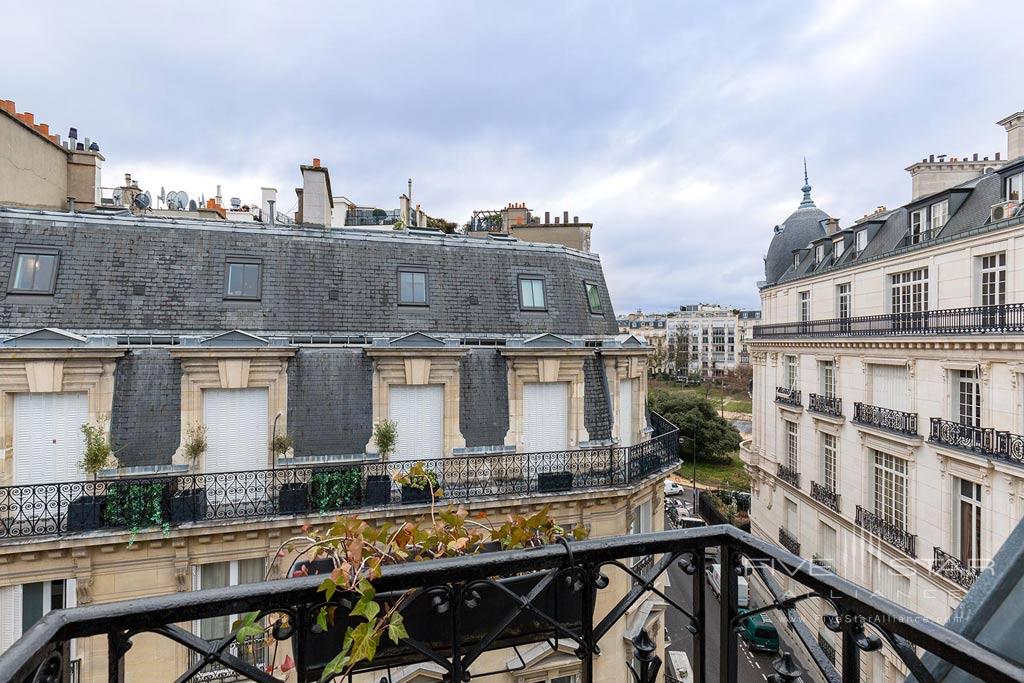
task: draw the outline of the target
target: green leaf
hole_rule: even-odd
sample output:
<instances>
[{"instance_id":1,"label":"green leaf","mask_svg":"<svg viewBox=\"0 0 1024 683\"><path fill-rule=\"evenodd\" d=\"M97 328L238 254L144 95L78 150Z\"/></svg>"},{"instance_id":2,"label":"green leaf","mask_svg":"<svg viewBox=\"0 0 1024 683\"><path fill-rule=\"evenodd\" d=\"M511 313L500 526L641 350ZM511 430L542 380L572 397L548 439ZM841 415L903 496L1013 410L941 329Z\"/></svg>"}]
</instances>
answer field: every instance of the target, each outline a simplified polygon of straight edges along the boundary
<instances>
[{"instance_id":1,"label":"green leaf","mask_svg":"<svg viewBox=\"0 0 1024 683\"><path fill-rule=\"evenodd\" d=\"M364 596L353 608L350 613L351 616L363 616L369 621L374 620L380 611L380 605L375 602L372 598L368 598Z\"/></svg>"},{"instance_id":2,"label":"green leaf","mask_svg":"<svg viewBox=\"0 0 1024 683\"><path fill-rule=\"evenodd\" d=\"M352 639L351 662L353 664L366 660L371 662L375 655L379 640L381 634L375 630L375 622L368 621L361 624L352 630Z\"/></svg>"},{"instance_id":3,"label":"green leaf","mask_svg":"<svg viewBox=\"0 0 1024 683\"><path fill-rule=\"evenodd\" d=\"M252 612L242 616L240 619L235 621L232 627L236 632L235 637L238 643L243 643L246 638L255 637L263 633L264 629L261 625L256 623L259 618L259 612Z\"/></svg>"},{"instance_id":4,"label":"green leaf","mask_svg":"<svg viewBox=\"0 0 1024 683\"><path fill-rule=\"evenodd\" d=\"M319 587L317 592L324 592L326 600L331 600L337 588L336 582L330 578L325 578Z\"/></svg>"},{"instance_id":5,"label":"green leaf","mask_svg":"<svg viewBox=\"0 0 1024 683\"><path fill-rule=\"evenodd\" d=\"M404 625L404 621L403 617L400 613L396 612L391 617L388 627L388 635L393 643L398 644L402 638L408 638L408 633Z\"/></svg>"},{"instance_id":6,"label":"green leaf","mask_svg":"<svg viewBox=\"0 0 1024 683\"><path fill-rule=\"evenodd\" d=\"M347 638L340 652L326 665L324 670L320 679L321 682L326 681L334 675L344 672L345 668L349 665L350 661L349 653L351 645L351 641Z\"/></svg>"},{"instance_id":7,"label":"green leaf","mask_svg":"<svg viewBox=\"0 0 1024 683\"><path fill-rule=\"evenodd\" d=\"M327 610L325 606L318 611L316 619L316 623L318 627L321 631L326 631L328 627L327 624Z\"/></svg>"}]
</instances>

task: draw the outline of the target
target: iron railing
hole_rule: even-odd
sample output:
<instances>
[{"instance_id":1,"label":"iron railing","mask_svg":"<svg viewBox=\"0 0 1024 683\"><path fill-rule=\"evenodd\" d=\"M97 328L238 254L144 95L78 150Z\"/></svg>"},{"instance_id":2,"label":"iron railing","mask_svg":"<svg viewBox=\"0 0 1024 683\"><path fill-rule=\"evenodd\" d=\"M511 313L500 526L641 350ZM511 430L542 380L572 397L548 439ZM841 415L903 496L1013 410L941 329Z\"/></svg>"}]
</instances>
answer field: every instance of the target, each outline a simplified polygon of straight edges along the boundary
<instances>
[{"instance_id":1,"label":"iron railing","mask_svg":"<svg viewBox=\"0 0 1024 683\"><path fill-rule=\"evenodd\" d=\"M854 422L876 428L908 436L918 436L918 418L917 414L888 409L859 402L854 403Z\"/></svg>"},{"instance_id":2,"label":"iron railing","mask_svg":"<svg viewBox=\"0 0 1024 683\"><path fill-rule=\"evenodd\" d=\"M788 483L795 488L800 489L800 472L787 466L782 463L777 463L777 477Z\"/></svg>"},{"instance_id":3,"label":"iron railing","mask_svg":"<svg viewBox=\"0 0 1024 683\"><path fill-rule=\"evenodd\" d=\"M218 683L233 683L249 680L238 672L218 661L206 662L200 652L188 650L188 667L197 667L197 673L190 679L190 683L197 683L205 681L214 681ZM266 670L268 664L272 663L273 654L265 636L244 638L242 642L232 641L224 652L262 670ZM215 646L218 641L207 641L211 646Z\"/></svg>"},{"instance_id":4,"label":"iron railing","mask_svg":"<svg viewBox=\"0 0 1024 683\"><path fill-rule=\"evenodd\" d=\"M979 569L969 565L938 547L934 547L932 571L956 583L965 589L970 589L977 579L980 573Z\"/></svg>"},{"instance_id":5,"label":"iron railing","mask_svg":"<svg viewBox=\"0 0 1024 683\"><path fill-rule=\"evenodd\" d=\"M818 645L829 662L834 666L836 663L836 651L834 646L827 639L823 633L819 632L817 638Z\"/></svg>"},{"instance_id":6,"label":"iron railing","mask_svg":"<svg viewBox=\"0 0 1024 683\"><path fill-rule=\"evenodd\" d=\"M779 543L790 552L796 555L800 554L801 545L796 536L786 529L780 526L778 535Z\"/></svg>"},{"instance_id":7,"label":"iron railing","mask_svg":"<svg viewBox=\"0 0 1024 683\"><path fill-rule=\"evenodd\" d=\"M874 513L858 505L856 509L855 524L866 531L895 547L911 557L916 557L916 535L911 534L898 525L888 522Z\"/></svg>"},{"instance_id":8,"label":"iron railing","mask_svg":"<svg viewBox=\"0 0 1024 683\"><path fill-rule=\"evenodd\" d=\"M800 322L790 322L759 325L754 327L753 339L762 339L802 337L882 336L895 335L961 335L986 333L1007 334L1024 334L1024 304L1016 303L904 313L895 313Z\"/></svg>"},{"instance_id":9,"label":"iron railing","mask_svg":"<svg viewBox=\"0 0 1024 683\"><path fill-rule=\"evenodd\" d=\"M800 390L793 388L781 387L777 387L775 400L777 403L789 405L797 407L802 407L802 400Z\"/></svg>"},{"instance_id":10,"label":"iron railing","mask_svg":"<svg viewBox=\"0 0 1024 683\"><path fill-rule=\"evenodd\" d=\"M102 480L0 487L0 539L72 534L103 529L134 529L286 515L325 514L368 507L431 502L429 488L400 487L392 482L392 474L408 471L414 461L374 462L340 465ZM678 430L660 415L652 412L650 417L655 437L629 447L604 447L551 452L462 456L418 461L434 474L446 500L456 501L505 496L525 496L597 488L624 487L678 463Z\"/></svg>"},{"instance_id":11,"label":"iron railing","mask_svg":"<svg viewBox=\"0 0 1024 683\"><path fill-rule=\"evenodd\" d=\"M509 551L388 566L374 582L378 601L393 605L397 595L405 598L400 610L410 635L394 645L382 638L375 659L361 668L366 671L419 662L433 662L446 680L464 681L484 652L532 642L568 641L576 648L583 683L594 681L599 650L614 647L612 628L641 601L658 597L684 616L693 633L691 663L697 683L709 682L708 642L717 643L715 680L736 683L738 670L738 581L745 557L770 594L766 605L745 615L781 610L810 654L814 672L801 671L788 656L776 661L779 681L810 680L860 682L862 658L886 643L916 680L933 683L936 669L923 664L918 653L924 651L987 682L1002 683L1024 680L1023 666L958 633L772 544L727 525L552 544L526 552ZM341 633L327 637L316 629L316 616L325 604L317 575L53 611L43 617L0 657L0 681L64 680L71 639L98 636L107 640L95 662L84 661L91 680L121 681L151 673L152 662L125 659L134 639L144 633L149 649L166 643L163 662L174 662L173 647L198 652L201 658L178 677L187 681L200 662L219 664L259 683L275 683L281 679L231 655L232 633L213 645L177 625L194 620L257 611L276 626L280 649L294 654L295 677L302 682L319 677L314 655L330 656L341 647ZM623 678L617 672L603 675L647 683L656 679L662 664L649 634L642 628L633 639L632 672ZM822 625L842 639L838 671L794 608L809 598L822 604ZM719 602L708 604L703 596L705 559L715 552L722 567ZM691 583L693 600L681 604L680 593L659 589L659 578L674 564ZM657 556L647 576L639 577L630 568L630 557ZM783 575L807 588L783 592L774 577ZM601 590L617 592L600 603L612 605L606 612L595 610ZM517 593L509 589L510 576L533 587ZM524 623L543 625L534 631L513 630ZM336 605L349 597L337 594L329 604Z\"/></svg>"},{"instance_id":12,"label":"iron railing","mask_svg":"<svg viewBox=\"0 0 1024 683\"><path fill-rule=\"evenodd\" d=\"M998 459L1019 466L1024 466L1024 436L991 428L975 427L937 418L931 418L929 441L936 444L973 452L988 458Z\"/></svg>"},{"instance_id":13,"label":"iron railing","mask_svg":"<svg viewBox=\"0 0 1024 683\"><path fill-rule=\"evenodd\" d=\"M842 406L842 399L839 397L822 395L811 393L808 398L808 410L818 413L838 417L843 417Z\"/></svg>"},{"instance_id":14,"label":"iron railing","mask_svg":"<svg viewBox=\"0 0 1024 683\"><path fill-rule=\"evenodd\" d=\"M826 485L813 481L811 483L811 497L824 505L837 512L841 512L841 494Z\"/></svg>"}]
</instances>

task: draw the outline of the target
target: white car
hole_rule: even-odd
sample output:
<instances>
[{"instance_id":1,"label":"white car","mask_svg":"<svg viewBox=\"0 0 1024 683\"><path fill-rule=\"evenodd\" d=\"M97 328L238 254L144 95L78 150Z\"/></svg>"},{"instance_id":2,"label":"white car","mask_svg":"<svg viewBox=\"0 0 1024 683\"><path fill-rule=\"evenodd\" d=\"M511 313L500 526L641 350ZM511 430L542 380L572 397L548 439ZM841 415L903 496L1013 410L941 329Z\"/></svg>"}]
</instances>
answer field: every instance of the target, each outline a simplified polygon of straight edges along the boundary
<instances>
[{"instance_id":1,"label":"white car","mask_svg":"<svg viewBox=\"0 0 1024 683\"><path fill-rule=\"evenodd\" d=\"M666 496L678 495L684 492L685 487L677 482L667 478L664 482L664 492Z\"/></svg>"}]
</instances>

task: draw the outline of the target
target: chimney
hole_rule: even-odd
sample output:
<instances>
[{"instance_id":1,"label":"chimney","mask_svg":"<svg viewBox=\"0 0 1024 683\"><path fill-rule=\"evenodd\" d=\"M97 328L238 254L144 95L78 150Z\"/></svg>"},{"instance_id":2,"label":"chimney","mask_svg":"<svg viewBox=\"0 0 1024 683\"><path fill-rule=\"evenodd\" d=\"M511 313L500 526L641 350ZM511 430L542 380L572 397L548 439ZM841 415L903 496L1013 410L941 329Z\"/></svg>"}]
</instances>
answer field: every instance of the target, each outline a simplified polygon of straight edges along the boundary
<instances>
[{"instance_id":1,"label":"chimney","mask_svg":"<svg viewBox=\"0 0 1024 683\"><path fill-rule=\"evenodd\" d=\"M1024 111L1019 111L998 122L1007 131L1008 150L1007 159L1011 161L1024 155Z\"/></svg>"},{"instance_id":2,"label":"chimney","mask_svg":"<svg viewBox=\"0 0 1024 683\"><path fill-rule=\"evenodd\" d=\"M267 224L273 226L276 222L276 216L275 211L276 199L266 199L267 210L266 217L264 221Z\"/></svg>"},{"instance_id":3,"label":"chimney","mask_svg":"<svg viewBox=\"0 0 1024 683\"><path fill-rule=\"evenodd\" d=\"M277 198L277 188L261 187L261 210L264 223L273 224L276 218L273 213Z\"/></svg>"},{"instance_id":4,"label":"chimney","mask_svg":"<svg viewBox=\"0 0 1024 683\"><path fill-rule=\"evenodd\" d=\"M95 150L84 148L80 150L73 148L69 149L67 171L68 195L74 197L75 205L78 210L89 211L101 204L100 189L102 182L102 162L106 159L99 153L97 145ZM76 135L78 131L71 129ZM125 177L130 180L130 175Z\"/></svg>"},{"instance_id":5,"label":"chimney","mask_svg":"<svg viewBox=\"0 0 1024 683\"><path fill-rule=\"evenodd\" d=\"M327 167L320 165L320 158L314 158L312 165L300 167L302 172L303 181L302 204L302 219L305 224L318 225L327 228L331 227L333 215L333 199L331 191L329 172Z\"/></svg>"},{"instance_id":6,"label":"chimney","mask_svg":"<svg viewBox=\"0 0 1024 683\"><path fill-rule=\"evenodd\" d=\"M400 217L403 227L408 228L410 224L409 218L410 216L410 202L409 197L405 194L400 195Z\"/></svg>"},{"instance_id":7,"label":"chimney","mask_svg":"<svg viewBox=\"0 0 1024 683\"><path fill-rule=\"evenodd\" d=\"M563 212L563 223L568 224L569 222L569 213L567 210Z\"/></svg>"},{"instance_id":8,"label":"chimney","mask_svg":"<svg viewBox=\"0 0 1024 683\"><path fill-rule=\"evenodd\" d=\"M825 220L825 229L826 235L831 236L837 234L839 231L839 219L835 218L830 218Z\"/></svg>"},{"instance_id":9,"label":"chimney","mask_svg":"<svg viewBox=\"0 0 1024 683\"><path fill-rule=\"evenodd\" d=\"M550 224L550 213L549 211L545 211L544 218L544 223L546 224Z\"/></svg>"}]
</instances>

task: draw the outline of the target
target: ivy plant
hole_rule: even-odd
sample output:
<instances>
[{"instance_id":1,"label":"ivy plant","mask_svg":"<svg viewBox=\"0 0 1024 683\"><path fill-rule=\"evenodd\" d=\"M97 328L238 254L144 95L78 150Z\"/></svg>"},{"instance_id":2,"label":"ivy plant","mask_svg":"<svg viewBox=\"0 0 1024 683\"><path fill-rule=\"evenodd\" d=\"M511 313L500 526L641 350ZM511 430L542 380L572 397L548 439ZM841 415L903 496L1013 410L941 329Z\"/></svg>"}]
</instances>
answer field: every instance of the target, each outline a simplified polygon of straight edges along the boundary
<instances>
[{"instance_id":1,"label":"ivy plant","mask_svg":"<svg viewBox=\"0 0 1024 683\"><path fill-rule=\"evenodd\" d=\"M324 472L313 474L310 480L311 485L312 505L314 509L321 513L348 507L356 506L362 502L362 478L360 470L355 468L338 471Z\"/></svg>"},{"instance_id":2,"label":"ivy plant","mask_svg":"<svg viewBox=\"0 0 1024 683\"><path fill-rule=\"evenodd\" d=\"M164 482L118 482L107 485L106 504L103 511L103 519L107 525L128 528L130 532L131 544L140 529L155 526L162 527L165 534L169 532L169 524L164 513L164 499L168 484Z\"/></svg>"}]
</instances>

